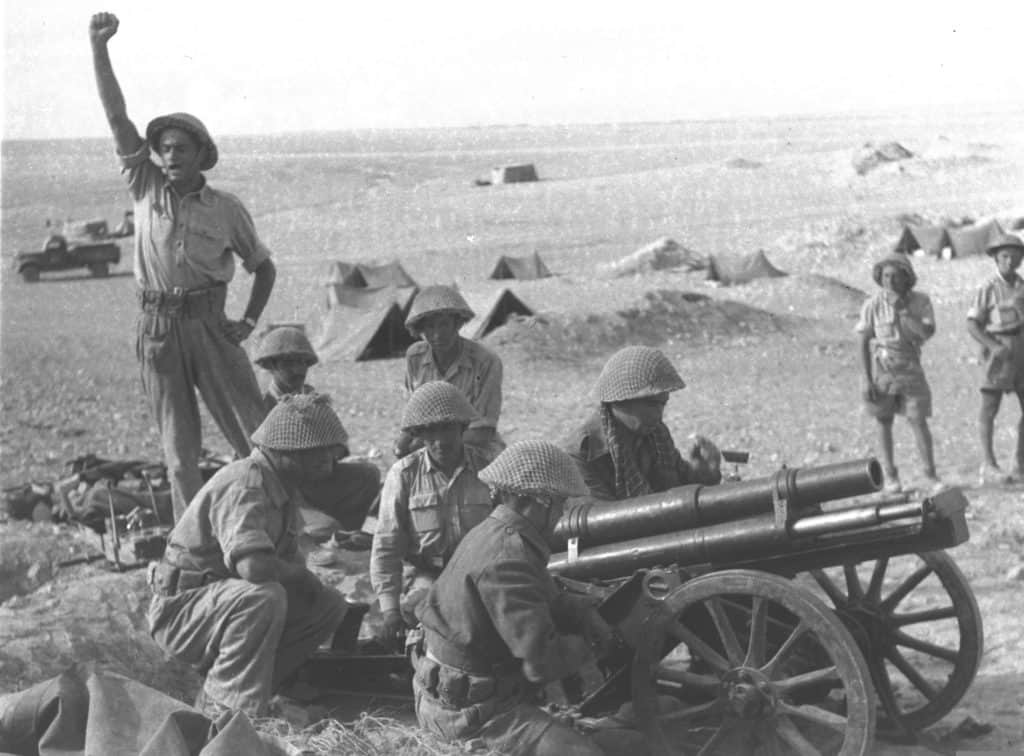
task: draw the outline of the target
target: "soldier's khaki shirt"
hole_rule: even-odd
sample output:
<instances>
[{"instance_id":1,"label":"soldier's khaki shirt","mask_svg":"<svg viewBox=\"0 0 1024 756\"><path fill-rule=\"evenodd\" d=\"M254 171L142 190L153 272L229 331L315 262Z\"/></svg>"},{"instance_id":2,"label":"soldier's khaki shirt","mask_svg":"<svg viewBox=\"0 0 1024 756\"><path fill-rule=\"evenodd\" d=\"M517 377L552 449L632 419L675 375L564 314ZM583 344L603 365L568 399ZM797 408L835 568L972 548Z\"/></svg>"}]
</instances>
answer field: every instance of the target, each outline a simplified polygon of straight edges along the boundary
<instances>
[{"instance_id":1,"label":"soldier's khaki shirt","mask_svg":"<svg viewBox=\"0 0 1024 756\"><path fill-rule=\"evenodd\" d=\"M164 560L172 565L190 570L209 571L218 578L239 577L236 568L237 560L254 553L272 554L289 561L301 562L297 539L301 531L298 509L301 499L294 488L284 483L268 458L257 448L245 459L234 461L217 472L200 490L190 503L170 534Z\"/></svg>"},{"instance_id":2,"label":"soldier's khaki shirt","mask_svg":"<svg viewBox=\"0 0 1024 756\"><path fill-rule=\"evenodd\" d=\"M977 289L967 314L967 318L974 320L990 333L998 333L1024 326L1024 279L1014 273L1009 280L997 273Z\"/></svg>"},{"instance_id":3,"label":"soldier's khaki shirt","mask_svg":"<svg viewBox=\"0 0 1024 756\"><path fill-rule=\"evenodd\" d=\"M213 189L206 183L198 190L180 198L175 209L175 193L160 167L150 159L150 146L145 141L134 154L121 156L122 170L134 203L135 232L133 246L135 280L141 289L169 291L175 288L196 289L229 282L234 274L234 255L241 259L246 270L251 273L270 257L270 252L257 236L251 216L236 195Z\"/></svg>"},{"instance_id":4,"label":"soldier's khaki shirt","mask_svg":"<svg viewBox=\"0 0 1024 756\"><path fill-rule=\"evenodd\" d=\"M469 401L478 415L470 424L470 428L497 428L502 402L503 365L499 357L477 342L460 337L461 343L461 353L443 375L436 365L429 343L420 340L408 348L406 355L406 373L404 385L409 394L426 382L440 380L450 383L460 390Z\"/></svg>"},{"instance_id":5,"label":"soldier's khaki shirt","mask_svg":"<svg viewBox=\"0 0 1024 756\"><path fill-rule=\"evenodd\" d=\"M467 532L487 517L492 508L490 489L476 475L487 463L478 450L465 445L463 463L450 478L434 464L424 447L395 462L387 474L381 493L377 527L374 535L370 561L370 577L382 611L398 609L403 587L403 562L433 574L439 572Z\"/></svg>"}]
</instances>

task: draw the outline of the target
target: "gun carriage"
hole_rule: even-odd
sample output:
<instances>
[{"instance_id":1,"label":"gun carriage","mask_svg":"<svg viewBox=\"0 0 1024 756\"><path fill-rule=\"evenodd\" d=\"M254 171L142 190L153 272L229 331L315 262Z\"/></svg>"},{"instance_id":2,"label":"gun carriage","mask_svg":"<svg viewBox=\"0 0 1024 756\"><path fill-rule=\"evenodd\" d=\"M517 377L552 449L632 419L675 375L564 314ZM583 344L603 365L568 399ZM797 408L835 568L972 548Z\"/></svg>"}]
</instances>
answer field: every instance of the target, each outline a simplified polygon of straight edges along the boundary
<instances>
[{"instance_id":1,"label":"gun carriage","mask_svg":"<svg viewBox=\"0 0 1024 756\"><path fill-rule=\"evenodd\" d=\"M981 661L983 634L979 610L964 576L944 550L967 541L966 498L955 488L921 499L878 496L883 474L876 459L865 459L812 468L784 468L766 478L707 486L693 485L619 502L571 501L555 532L564 549L552 555L548 568L563 589L595 598L616 639L591 676L564 684L570 702L586 724L629 703L655 754L776 753L856 755L868 753L876 728L906 735L943 718L964 695ZM315 659L308 682L327 687L358 668L365 675L375 667L397 671L400 657L365 659L328 654Z\"/></svg>"}]
</instances>

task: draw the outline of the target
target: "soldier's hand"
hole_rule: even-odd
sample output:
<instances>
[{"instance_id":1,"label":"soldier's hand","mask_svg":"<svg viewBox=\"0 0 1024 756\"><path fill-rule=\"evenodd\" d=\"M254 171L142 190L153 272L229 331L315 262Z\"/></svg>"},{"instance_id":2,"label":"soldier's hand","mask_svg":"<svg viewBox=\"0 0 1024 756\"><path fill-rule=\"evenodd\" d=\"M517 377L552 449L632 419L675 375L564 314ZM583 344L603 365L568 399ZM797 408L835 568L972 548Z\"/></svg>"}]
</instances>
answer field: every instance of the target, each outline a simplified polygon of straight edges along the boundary
<instances>
[{"instance_id":1,"label":"soldier's hand","mask_svg":"<svg viewBox=\"0 0 1024 756\"><path fill-rule=\"evenodd\" d=\"M721 481L721 453L717 446L709 439L700 435L692 435L691 439L693 442L689 450L688 461L693 469L698 482L716 484Z\"/></svg>"},{"instance_id":2,"label":"soldier's hand","mask_svg":"<svg viewBox=\"0 0 1024 756\"><path fill-rule=\"evenodd\" d=\"M90 22L90 38L93 43L105 43L117 32L119 25L119 21L115 14L105 12L101 12L93 15Z\"/></svg>"},{"instance_id":3,"label":"soldier's hand","mask_svg":"<svg viewBox=\"0 0 1024 756\"><path fill-rule=\"evenodd\" d=\"M227 338L235 344L239 344L250 336L254 329L249 323L244 321L226 320L224 324L224 333Z\"/></svg>"},{"instance_id":4,"label":"soldier's hand","mask_svg":"<svg viewBox=\"0 0 1024 756\"><path fill-rule=\"evenodd\" d=\"M407 628L406 624L399 610L389 610L384 613L383 618L382 640L386 643L394 644L395 647L400 649L404 645L405 635Z\"/></svg>"}]
</instances>

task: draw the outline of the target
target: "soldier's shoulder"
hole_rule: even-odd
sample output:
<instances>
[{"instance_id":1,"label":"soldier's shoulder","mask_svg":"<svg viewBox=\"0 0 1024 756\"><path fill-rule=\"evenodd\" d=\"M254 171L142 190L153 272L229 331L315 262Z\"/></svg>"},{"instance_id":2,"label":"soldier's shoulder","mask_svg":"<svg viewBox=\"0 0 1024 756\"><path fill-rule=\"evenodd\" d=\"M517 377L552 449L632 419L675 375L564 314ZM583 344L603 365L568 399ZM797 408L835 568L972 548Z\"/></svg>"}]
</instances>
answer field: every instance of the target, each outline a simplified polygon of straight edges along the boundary
<instances>
[{"instance_id":1,"label":"soldier's shoulder","mask_svg":"<svg viewBox=\"0 0 1024 756\"><path fill-rule=\"evenodd\" d=\"M493 351L478 341L470 339L464 339L464 343L463 348L467 350L472 359L479 363L496 363L501 364L501 358Z\"/></svg>"}]
</instances>

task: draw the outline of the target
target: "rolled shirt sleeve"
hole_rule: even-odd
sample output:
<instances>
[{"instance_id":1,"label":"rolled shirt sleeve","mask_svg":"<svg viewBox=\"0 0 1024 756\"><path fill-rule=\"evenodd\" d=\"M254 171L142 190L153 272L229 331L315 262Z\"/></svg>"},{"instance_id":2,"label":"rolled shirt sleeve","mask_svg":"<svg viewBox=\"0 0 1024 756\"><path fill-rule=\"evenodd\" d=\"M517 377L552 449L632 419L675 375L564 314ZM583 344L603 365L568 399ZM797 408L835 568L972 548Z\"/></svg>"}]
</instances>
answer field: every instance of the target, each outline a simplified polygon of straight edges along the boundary
<instances>
[{"instance_id":1,"label":"rolled shirt sleeve","mask_svg":"<svg viewBox=\"0 0 1024 756\"><path fill-rule=\"evenodd\" d=\"M859 318L854 328L855 332L865 335L872 336L874 333L874 315L873 298L869 298L861 306Z\"/></svg>"},{"instance_id":2,"label":"rolled shirt sleeve","mask_svg":"<svg viewBox=\"0 0 1024 756\"><path fill-rule=\"evenodd\" d=\"M370 560L370 578L382 612L399 609L402 590L403 559L410 546L410 537L405 524L408 519L408 492L400 468L397 464L389 470L382 487L377 526L373 539Z\"/></svg>"},{"instance_id":3,"label":"rolled shirt sleeve","mask_svg":"<svg viewBox=\"0 0 1024 756\"><path fill-rule=\"evenodd\" d=\"M258 237L253 220L249 212L237 197L225 192L219 192L231 216L229 237L232 250L242 261L244 268L251 274L271 257L270 251Z\"/></svg>"},{"instance_id":4,"label":"rolled shirt sleeve","mask_svg":"<svg viewBox=\"0 0 1024 756\"><path fill-rule=\"evenodd\" d=\"M263 488L239 486L233 487L229 495L223 496L211 506L210 521L213 533L223 553L225 567L233 574L237 575L236 563L244 557L256 553L275 554L275 546L268 533L266 508L271 505Z\"/></svg>"}]
</instances>

